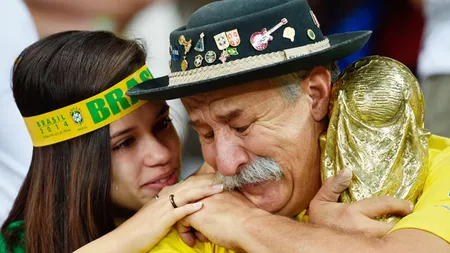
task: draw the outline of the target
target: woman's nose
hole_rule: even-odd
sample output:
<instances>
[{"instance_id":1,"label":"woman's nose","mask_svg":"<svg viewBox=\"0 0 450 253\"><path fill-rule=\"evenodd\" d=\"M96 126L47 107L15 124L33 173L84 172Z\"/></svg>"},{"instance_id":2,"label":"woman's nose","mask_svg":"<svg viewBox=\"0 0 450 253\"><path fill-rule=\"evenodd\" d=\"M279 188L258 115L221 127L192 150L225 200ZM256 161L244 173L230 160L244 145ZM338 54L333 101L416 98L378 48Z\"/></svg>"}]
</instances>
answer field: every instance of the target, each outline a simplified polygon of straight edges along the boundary
<instances>
[{"instance_id":1,"label":"woman's nose","mask_svg":"<svg viewBox=\"0 0 450 253\"><path fill-rule=\"evenodd\" d=\"M156 138L152 136L153 137L146 138L145 141L145 145L143 145L144 161L145 165L150 167L161 166L162 166L169 163L173 157L172 151L170 149L167 145Z\"/></svg>"}]
</instances>

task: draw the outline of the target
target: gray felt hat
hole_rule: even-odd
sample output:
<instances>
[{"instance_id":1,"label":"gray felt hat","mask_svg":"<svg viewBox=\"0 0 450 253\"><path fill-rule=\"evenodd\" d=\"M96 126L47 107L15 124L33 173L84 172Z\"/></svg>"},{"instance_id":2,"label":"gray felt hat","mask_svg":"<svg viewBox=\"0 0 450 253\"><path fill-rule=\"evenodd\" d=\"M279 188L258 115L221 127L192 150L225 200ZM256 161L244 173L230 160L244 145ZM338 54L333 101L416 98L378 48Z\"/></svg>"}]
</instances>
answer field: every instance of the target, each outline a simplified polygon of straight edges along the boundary
<instances>
[{"instance_id":1,"label":"gray felt hat","mask_svg":"<svg viewBox=\"0 0 450 253\"><path fill-rule=\"evenodd\" d=\"M170 65L171 73L167 76L147 81L129 90L127 94L141 99L152 100L164 100L178 98L224 88L248 82L272 77L290 73L315 66L332 62L350 55L362 48L370 37L372 31L363 31L335 34L324 36L320 28L320 24L306 0L224 0L210 3L197 10L190 18L187 25L173 31L170 35L170 52L171 58Z\"/></svg>"}]
</instances>

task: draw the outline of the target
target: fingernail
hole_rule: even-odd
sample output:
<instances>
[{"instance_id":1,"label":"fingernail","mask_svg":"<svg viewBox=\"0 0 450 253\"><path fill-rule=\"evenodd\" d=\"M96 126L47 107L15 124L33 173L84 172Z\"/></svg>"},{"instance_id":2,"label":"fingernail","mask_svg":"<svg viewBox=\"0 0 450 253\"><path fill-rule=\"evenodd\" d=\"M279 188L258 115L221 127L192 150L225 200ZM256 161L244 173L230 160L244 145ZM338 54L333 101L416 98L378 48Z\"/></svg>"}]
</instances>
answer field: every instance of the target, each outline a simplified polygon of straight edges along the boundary
<instances>
[{"instance_id":1,"label":"fingernail","mask_svg":"<svg viewBox=\"0 0 450 253\"><path fill-rule=\"evenodd\" d=\"M213 185L212 188L218 190L223 190L224 185L222 184L216 184L218 185Z\"/></svg>"},{"instance_id":2,"label":"fingernail","mask_svg":"<svg viewBox=\"0 0 450 253\"><path fill-rule=\"evenodd\" d=\"M412 212L414 208L414 204L412 203L410 203L410 209Z\"/></svg>"},{"instance_id":3,"label":"fingernail","mask_svg":"<svg viewBox=\"0 0 450 253\"><path fill-rule=\"evenodd\" d=\"M198 202L191 205L196 209L200 209L203 205L202 202Z\"/></svg>"}]
</instances>

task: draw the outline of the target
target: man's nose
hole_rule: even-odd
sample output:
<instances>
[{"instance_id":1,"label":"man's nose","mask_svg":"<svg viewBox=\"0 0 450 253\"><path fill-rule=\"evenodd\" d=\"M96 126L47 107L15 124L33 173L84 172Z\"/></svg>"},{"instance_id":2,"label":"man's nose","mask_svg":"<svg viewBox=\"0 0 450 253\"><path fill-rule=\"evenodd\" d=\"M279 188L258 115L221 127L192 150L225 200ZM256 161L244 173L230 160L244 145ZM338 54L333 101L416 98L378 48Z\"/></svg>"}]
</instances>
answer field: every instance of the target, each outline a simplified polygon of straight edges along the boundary
<instances>
[{"instance_id":1,"label":"man's nose","mask_svg":"<svg viewBox=\"0 0 450 253\"><path fill-rule=\"evenodd\" d=\"M248 155L240 144L241 140L237 137L232 134L217 134L215 139L216 157L216 168L218 172L225 176L231 176L235 175L238 171L240 166L247 164L249 160Z\"/></svg>"}]
</instances>

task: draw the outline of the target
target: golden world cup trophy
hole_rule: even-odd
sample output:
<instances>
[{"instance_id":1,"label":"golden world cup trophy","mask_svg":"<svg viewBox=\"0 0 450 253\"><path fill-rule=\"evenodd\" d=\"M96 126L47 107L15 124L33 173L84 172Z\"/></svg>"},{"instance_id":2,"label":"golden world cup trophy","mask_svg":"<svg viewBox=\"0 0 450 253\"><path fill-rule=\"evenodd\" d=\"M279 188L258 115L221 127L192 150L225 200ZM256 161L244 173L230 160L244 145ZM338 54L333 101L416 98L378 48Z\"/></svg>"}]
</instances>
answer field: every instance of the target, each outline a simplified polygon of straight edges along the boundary
<instances>
[{"instance_id":1,"label":"golden world cup trophy","mask_svg":"<svg viewBox=\"0 0 450 253\"><path fill-rule=\"evenodd\" d=\"M321 149L321 168L322 182L328 178L337 174L344 168L349 168L354 172L350 187L341 194L340 201L347 203L357 201L371 197L388 195L416 203L421 194L425 182L428 165L428 144L429 132L423 128L424 124L424 108L423 95L417 80L408 68L399 62L389 58L377 56L370 56L357 61L344 70L333 87L330 102L328 131L320 137ZM395 221L399 218L385 216L377 219L388 221Z\"/></svg>"}]
</instances>

